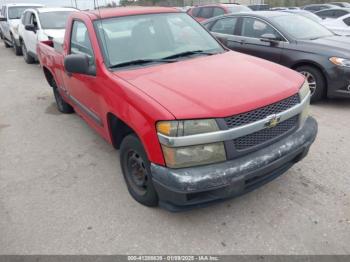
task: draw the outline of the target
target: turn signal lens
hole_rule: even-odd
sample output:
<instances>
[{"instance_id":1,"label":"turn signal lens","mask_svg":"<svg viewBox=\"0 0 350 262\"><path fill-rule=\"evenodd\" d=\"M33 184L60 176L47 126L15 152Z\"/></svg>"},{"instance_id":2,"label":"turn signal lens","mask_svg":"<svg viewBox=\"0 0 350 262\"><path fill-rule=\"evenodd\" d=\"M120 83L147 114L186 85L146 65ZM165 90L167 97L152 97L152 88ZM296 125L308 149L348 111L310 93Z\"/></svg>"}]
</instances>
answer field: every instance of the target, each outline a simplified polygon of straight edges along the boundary
<instances>
[{"instance_id":1,"label":"turn signal lens","mask_svg":"<svg viewBox=\"0 0 350 262\"><path fill-rule=\"evenodd\" d=\"M350 67L350 59L341 58L337 57L332 57L328 59L334 64L340 66Z\"/></svg>"},{"instance_id":2,"label":"turn signal lens","mask_svg":"<svg viewBox=\"0 0 350 262\"><path fill-rule=\"evenodd\" d=\"M158 122L156 126L157 126L157 131L162 134L168 136L175 136L177 135L178 121L162 121Z\"/></svg>"}]
</instances>

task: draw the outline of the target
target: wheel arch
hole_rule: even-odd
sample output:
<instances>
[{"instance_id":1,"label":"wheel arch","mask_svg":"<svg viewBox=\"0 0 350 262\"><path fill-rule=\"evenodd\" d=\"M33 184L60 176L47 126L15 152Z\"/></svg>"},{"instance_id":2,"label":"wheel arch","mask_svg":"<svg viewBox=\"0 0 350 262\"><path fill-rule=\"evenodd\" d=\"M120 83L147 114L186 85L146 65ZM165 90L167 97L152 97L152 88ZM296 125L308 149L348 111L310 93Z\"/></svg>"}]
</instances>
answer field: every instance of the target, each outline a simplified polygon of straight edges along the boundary
<instances>
[{"instance_id":1,"label":"wheel arch","mask_svg":"<svg viewBox=\"0 0 350 262\"><path fill-rule=\"evenodd\" d=\"M56 83L55 77L54 76L50 70L45 66L43 66L43 70L45 77L45 78L50 86L54 88L57 88Z\"/></svg>"},{"instance_id":2,"label":"wheel arch","mask_svg":"<svg viewBox=\"0 0 350 262\"><path fill-rule=\"evenodd\" d=\"M299 67L304 66L310 66L315 68L321 72L323 77L324 77L326 86L326 90L328 90L328 79L326 71L321 65L316 62L307 60L302 60L304 61L299 61L291 66L291 69L295 70Z\"/></svg>"},{"instance_id":3,"label":"wheel arch","mask_svg":"<svg viewBox=\"0 0 350 262\"><path fill-rule=\"evenodd\" d=\"M120 149L120 146L123 140L126 136L130 134L134 134L139 137L135 131L128 125L114 114L108 111L107 116L108 130L110 138L111 138L112 144L115 149Z\"/></svg>"}]
</instances>

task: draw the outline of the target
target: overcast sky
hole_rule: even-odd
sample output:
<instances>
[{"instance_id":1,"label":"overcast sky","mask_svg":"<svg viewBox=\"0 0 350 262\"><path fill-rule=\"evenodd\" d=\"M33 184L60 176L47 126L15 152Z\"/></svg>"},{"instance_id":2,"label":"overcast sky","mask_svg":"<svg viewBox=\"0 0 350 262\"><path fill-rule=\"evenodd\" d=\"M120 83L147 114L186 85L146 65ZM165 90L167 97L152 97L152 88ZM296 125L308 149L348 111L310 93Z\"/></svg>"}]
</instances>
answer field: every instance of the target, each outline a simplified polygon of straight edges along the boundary
<instances>
[{"instance_id":1,"label":"overcast sky","mask_svg":"<svg viewBox=\"0 0 350 262\"><path fill-rule=\"evenodd\" d=\"M89 9L93 8L93 4L94 0L0 0L0 5L2 5L6 3L36 3L43 4L47 6L71 6L71 4L75 5L75 1L77 2L78 8L83 9ZM104 5L109 2L111 2L111 0L96 0L96 3L97 1L99 5ZM115 0L116 3L119 3L119 0Z\"/></svg>"}]
</instances>

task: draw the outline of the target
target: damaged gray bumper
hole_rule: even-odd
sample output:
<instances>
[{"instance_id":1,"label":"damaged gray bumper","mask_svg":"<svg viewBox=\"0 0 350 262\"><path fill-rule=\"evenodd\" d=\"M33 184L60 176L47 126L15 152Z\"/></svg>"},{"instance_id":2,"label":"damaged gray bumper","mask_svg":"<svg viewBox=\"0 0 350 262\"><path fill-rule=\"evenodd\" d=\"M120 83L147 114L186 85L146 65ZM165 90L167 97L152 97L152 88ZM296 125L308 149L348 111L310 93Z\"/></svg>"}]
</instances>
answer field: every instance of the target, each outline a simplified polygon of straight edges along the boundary
<instances>
[{"instance_id":1,"label":"damaged gray bumper","mask_svg":"<svg viewBox=\"0 0 350 262\"><path fill-rule=\"evenodd\" d=\"M286 171L295 163L299 161L307 155L309 148L315 139L317 132L317 122L310 116L301 128L289 136L263 149L237 159L228 161L221 163L197 167L178 169L170 169L162 166L151 164L152 179L160 200L160 205L169 210L174 211L180 210L240 195L250 191L268 182L282 174Z\"/></svg>"}]
</instances>

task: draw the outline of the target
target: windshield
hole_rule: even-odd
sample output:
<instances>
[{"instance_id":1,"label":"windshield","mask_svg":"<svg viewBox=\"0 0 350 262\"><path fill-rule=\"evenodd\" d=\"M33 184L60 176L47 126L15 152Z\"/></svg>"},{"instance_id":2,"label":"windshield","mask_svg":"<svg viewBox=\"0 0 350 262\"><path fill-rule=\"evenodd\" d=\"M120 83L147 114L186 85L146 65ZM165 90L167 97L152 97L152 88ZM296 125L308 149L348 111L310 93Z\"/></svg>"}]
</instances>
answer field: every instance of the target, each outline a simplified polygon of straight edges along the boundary
<instances>
[{"instance_id":1,"label":"windshield","mask_svg":"<svg viewBox=\"0 0 350 262\"><path fill-rule=\"evenodd\" d=\"M66 20L67 22L68 16L73 12L71 11L62 11L58 12L47 12L41 13L39 14L40 20L41 25L42 29L64 29L66 25Z\"/></svg>"},{"instance_id":2,"label":"windshield","mask_svg":"<svg viewBox=\"0 0 350 262\"><path fill-rule=\"evenodd\" d=\"M297 15L287 15L283 16L278 16L270 18L284 31L296 39L301 40L305 40L309 39L310 40L335 35L331 31L314 21L305 17Z\"/></svg>"},{"instance_id":3,"label":"windshield","mask_svg":"<svg viewBox=\"0 0 350 262\"><path fill-rule=\"evenodd\" d=\"M28 6L19 6L17 7L9 7L8 10L8 18L11 19L20 19L23 13L26 9L32 8L34 7Z\"/></svg>"},{"instance_id":4,"label":"windshield","mask_svg":"<svg viewBox=\"0 0 350 262\"><path fill-rule=\"evenodd\" d=\"M188 15L184 13L169 13L165 14L152 14L122 17L100 20L95 22L99 37L103 46L104 52L110 66L137 60L156 59L162 59L182 53L195 51L193 54L199 51L214 53L225 51L213 37L194 20Z\"/></svg>"}]
</instances>

